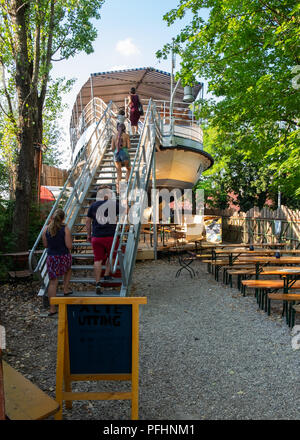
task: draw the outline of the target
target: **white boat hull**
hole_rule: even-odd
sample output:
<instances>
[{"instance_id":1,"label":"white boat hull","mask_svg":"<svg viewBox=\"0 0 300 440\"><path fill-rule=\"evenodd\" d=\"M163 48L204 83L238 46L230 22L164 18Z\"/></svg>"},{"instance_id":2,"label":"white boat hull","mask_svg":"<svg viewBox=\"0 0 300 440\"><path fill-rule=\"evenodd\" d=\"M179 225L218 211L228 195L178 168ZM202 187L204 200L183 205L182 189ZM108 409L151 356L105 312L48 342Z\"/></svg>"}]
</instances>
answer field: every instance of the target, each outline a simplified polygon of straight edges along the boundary
<instances>
[{"instance_id":1,"label":"white boat hull","mask_svg":"<svg viewBox=\"0 0 300 440\"><path fill-rule=\"evenodd\" d=\"M211 166L211 159L207 154L200 150L192 150L187 147L170 147L157 152L156 153L156 184L157 188L173 188L186 189L191 188L194 186L202 172Z\"/></svg>"}]
</instances>

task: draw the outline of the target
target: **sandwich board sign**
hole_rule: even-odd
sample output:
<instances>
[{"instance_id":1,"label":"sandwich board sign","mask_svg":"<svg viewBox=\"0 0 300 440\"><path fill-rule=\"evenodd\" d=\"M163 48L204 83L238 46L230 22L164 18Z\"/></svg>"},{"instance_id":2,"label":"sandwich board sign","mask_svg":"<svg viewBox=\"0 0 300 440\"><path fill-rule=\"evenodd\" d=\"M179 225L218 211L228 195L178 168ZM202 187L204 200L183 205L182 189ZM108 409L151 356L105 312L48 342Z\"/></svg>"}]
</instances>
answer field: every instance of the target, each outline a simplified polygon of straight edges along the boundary
<instances>
[{"instance_id":1,"label":"sandwich board sign","mask_svg":"<svg viewBox=\"0 0 300 440\"><path fill-rule=\"evenodd\" d=\"M147 303L147 297L55 297L50 299L51 304L58 304L58 329L57 352L56 385L56 400L60 405L60 409L54 416L57 420L62 419L63 401L68 409L72 408L72 400L131 400L131 419L138 420L139 337L139 305ZM77 381L102 381L131 381L131 390L124 392L72 392L72 382Z\"/></svg>"}]
</instances>

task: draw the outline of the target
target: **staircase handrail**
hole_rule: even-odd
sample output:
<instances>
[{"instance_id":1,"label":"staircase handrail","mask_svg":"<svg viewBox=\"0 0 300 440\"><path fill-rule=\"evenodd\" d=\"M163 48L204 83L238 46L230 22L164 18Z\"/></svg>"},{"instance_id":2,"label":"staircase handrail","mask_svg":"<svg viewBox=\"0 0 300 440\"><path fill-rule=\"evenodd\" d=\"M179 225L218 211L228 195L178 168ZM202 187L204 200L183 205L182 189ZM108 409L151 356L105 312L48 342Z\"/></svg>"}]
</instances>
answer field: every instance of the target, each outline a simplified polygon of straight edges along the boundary
<instances>
[{"instance_id":1,"label":"staircase handrail","mask_svg":"<svg viewBox=\"0 0 300 440\"><path fill-rule=\"evenodd\" d=\"M86 152L87 148L99 126L108 113L112 106L112 101L110 101L98 122L95 128L88 141L85 145L72 167L71 171L60 193L49 214L31 250L30 249L28 264L29 262L29 268L31 272L34 272L33 265L33 256L42 237L44 228L48 223L53 214L57 208L61 200L66 193L66 188L73 178L77 165L80 161ZM72 199L77 198L77 190L80 183L80 176L79 178L74 186L66 204L67 209L70 205ZM81 173L81 177L83 175L89 165L92 156L96 148L101 137L105 130L102 130L101 134L98 139L88 159L85 163L84 168ZM110 116L105 125L106 126L110 118ZM44 253L47 251L45 249Z\"/></svg>"},{"instance_id":2,"label":"staircase handrail","mask_svg":"<svg viewBox=\"0 0 300 440\"><path fill-rule=\"evenodd\" d=\"M133 197L128 203L128 208L133 203L139 202L138 221L137 223L130 224L127 212L123 217L120 217L117 225L110 256L110 264L112 272L116 272L118 261L121 270L122 278L122 286L120 294L122 296L127 294L130 286L137 250L141 224L143 216L144 198L145 192L147 188L153 163L153 156L156 145L156 140L160 138L160 129L161 125L160 116L157 112L155 103L150 99L147 109L142 130L137 149L134 162L129 178L125 194L127 201L129 194ZM129 226L126 244L124 241L125 229ZM125 252L123 256L122 248L125 244ZM119 235L119 242L117 246L117 240Z\"/></svg>"},{"instance_id":3,"label":"staircase handrail","mask_svg":"<svg viewBox=\"0 0 300 440\"><path fill-rule=\"evenodd\" d=\"M114 237L110 254L110 262L111 272L114 273L116 272L118 261L118 253L116 253L116 245L117 243L119 230L122 228L121 234L119 238L119 247L122 242L124 235L125 227L128 223L125 222L127 217L123 217L119 219L117 224ZM125 194L125 200L127 200L130 186L131 186L133 175L138 157L140 153L141 145L141 141L143 137L146 124L144 123L147 121L149 113L152 103L152 99L150 98L147 109L141 135L140 136L131 170L128 180L128 182ZM112 263L115 255L115 259L114 264ZM140 166L141 154L139 160L139 164Z\"/></svg>"}]
</instances>

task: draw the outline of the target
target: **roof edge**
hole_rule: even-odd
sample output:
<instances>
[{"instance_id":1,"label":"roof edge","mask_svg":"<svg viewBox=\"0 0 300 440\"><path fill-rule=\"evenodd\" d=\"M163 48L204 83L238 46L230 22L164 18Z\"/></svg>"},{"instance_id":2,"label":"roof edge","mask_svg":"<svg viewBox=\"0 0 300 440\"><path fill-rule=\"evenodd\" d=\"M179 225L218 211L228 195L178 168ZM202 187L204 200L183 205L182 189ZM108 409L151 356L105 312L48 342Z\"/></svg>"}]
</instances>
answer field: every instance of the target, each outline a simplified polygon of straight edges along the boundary
<instances>
[{"instance_id":1,"label":"roof edge","mask_svg":"<svg viewBox=\"0 0 300 440\"><path fill-rule=\"evenodd\" d=\"M103 72L91 73L90 76L95 76L114 73L128 72L146 70L153 71L164 74L168 76L171 76L171 74L167 72L151 67L142 67L140 68L135 68L127 69L115 70Z\"/></svg>"}]
</instances>

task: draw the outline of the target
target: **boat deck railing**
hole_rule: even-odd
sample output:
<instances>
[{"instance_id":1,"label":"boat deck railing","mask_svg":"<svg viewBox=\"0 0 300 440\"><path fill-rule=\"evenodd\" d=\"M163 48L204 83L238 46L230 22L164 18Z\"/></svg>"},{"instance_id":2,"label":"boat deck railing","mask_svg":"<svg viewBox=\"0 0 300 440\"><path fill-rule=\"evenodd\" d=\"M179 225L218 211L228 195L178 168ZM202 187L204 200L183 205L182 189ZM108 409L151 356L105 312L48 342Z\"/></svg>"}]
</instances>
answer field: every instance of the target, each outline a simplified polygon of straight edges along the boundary
<instances>
[{"instance_id":1,"label":"boat deck railing","mask_svg":"<svg viewBox=\"0 0 300 440\"><path fill-rule=\"evenodd\" d=\"M203 132L199 124L194 115L191 104L177 101L173 102L173 111L170 118L170 101L162 100L153 100L153 102L156 106L156 112L160 118L160 131L163 139L165 137L176 136L186 138L197 142L203 144ZM145 111L148 105L149 99L140 99ZM129 117L128 100L126 97L124 105L127 110L127 117Z\"/></svg>"},{"instance_id":2,"label":"boat deck railing","mask_svg":"<svg viewBox=\"0 0 300 440\"><path fill-rule=\"evenodd\" d=\"M191 104L175 101L173 107L172 117L170 117L170 102L165 100L153 100L156 106L156 111L160 118L160 130L162 137L167 137L172 135L189 139L203 144L203 133L198 121L195 118ZM100 119L107 106L101 98L95 97L80 111L73 118L70 125L70 138L72 151L74 152L80 138L86 133L88 128L94 124ZM124 105L126 112L126 116L129 117L129 113L128 98L125 98ZM141 99L145 112L149 102L149 99ZM119 109L113 102L111 110L116 116ZM141 120L143 123L144 116Z\"/></svg>"}]
</instances>

